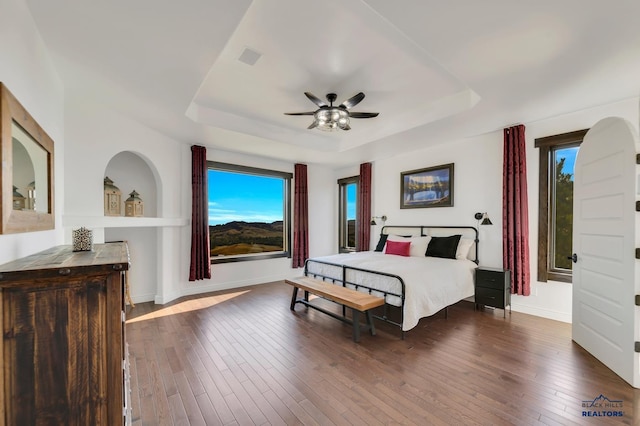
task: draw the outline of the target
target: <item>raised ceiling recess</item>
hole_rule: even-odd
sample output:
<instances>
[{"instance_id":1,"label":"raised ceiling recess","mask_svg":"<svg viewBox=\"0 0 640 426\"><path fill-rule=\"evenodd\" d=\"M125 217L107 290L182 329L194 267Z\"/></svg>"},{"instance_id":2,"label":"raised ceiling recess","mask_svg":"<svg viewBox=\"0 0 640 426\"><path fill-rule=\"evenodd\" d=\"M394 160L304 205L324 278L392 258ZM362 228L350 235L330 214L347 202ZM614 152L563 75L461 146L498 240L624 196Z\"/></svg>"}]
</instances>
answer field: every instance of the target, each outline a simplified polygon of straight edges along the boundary
<instances>
[{"instance_id":1,"label":"raised ceiling recess","mask_svg":"<svg viewBox=\"0 0 640 426\"><path fill-rule=\"evenodd\" d=\"M466 111L475 105L479 98L466 84L451 74L410 38L364 2L302 2L294 0L281 0L276 2L256 1L251 4L195 94L186 115L196 122L228 130L310 149L333 152L345 151L409 129ZM284 111L308 111L308 101L300 93L333 93L349 95L360 91L367 93L366 110L379 112L384 119L360 121L347 132L308 132L309 122L285 116ZM252 66L237 58L244 57L247 47L262 55ZM329 19L310 18L326 15L326 10L340 10ZM283 19L283 16L294 16L299 19Z\"/></svg>"}]
</instances>

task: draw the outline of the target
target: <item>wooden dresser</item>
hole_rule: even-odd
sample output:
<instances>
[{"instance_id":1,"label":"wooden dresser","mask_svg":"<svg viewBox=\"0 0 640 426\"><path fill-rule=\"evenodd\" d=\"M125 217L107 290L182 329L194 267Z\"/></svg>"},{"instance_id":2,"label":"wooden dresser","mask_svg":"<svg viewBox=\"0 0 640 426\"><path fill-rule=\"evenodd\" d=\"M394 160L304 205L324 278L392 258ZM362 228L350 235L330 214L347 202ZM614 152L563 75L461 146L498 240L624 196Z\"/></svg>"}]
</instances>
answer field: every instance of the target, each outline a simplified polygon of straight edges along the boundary
<instances>
[{"instance_id":1,"label":"wooden dresser","mask_svg":"<svg viewBox=\"0 0 640 426\"><path fill-rule=\"evenodd\" d=\"M0 266L0 305L3 337L0 350L2 365L0 372L0 425L24 425L45 424L68 425L121 425L125 420L124 368L127 362L124 339L124 309L123 284L125 271L129 269L129 255L126 243L95 244L93 251L73 252L71 246L59 246Z\"/></svg>"}]
</instances>

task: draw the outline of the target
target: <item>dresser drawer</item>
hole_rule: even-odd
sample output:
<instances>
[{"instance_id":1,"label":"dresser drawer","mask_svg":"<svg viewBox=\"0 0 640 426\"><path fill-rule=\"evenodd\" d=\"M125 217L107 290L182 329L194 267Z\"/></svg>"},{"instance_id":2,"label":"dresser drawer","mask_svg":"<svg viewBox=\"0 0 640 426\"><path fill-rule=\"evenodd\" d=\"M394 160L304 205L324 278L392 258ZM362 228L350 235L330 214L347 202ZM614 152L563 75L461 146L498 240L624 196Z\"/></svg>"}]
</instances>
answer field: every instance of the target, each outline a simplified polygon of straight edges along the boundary
<instances>
[{"instance_id":1,"label":"dresser drawer","mask_svg":"<svg viewBox=\"0 0 640 426\"><path fill-rule=\"evenodd\" d=\"M476 287L485 287L497 289L503 291L508 286L506 278L508 276L502 271L495 271L483 269L476 269Z\"/></svg>"},{"instance_id":2,"label":"dresser drawer","mask_svg":"<svg viewBox=\"0 0 640 426\"><path fill-rule=\"evenodd\" d=\"M489 288L480 287L476 287L475 303L494 307L504 309L505 307L505 296L504 289L500 290L493 289Z\"/></svg>"}]
</instances>

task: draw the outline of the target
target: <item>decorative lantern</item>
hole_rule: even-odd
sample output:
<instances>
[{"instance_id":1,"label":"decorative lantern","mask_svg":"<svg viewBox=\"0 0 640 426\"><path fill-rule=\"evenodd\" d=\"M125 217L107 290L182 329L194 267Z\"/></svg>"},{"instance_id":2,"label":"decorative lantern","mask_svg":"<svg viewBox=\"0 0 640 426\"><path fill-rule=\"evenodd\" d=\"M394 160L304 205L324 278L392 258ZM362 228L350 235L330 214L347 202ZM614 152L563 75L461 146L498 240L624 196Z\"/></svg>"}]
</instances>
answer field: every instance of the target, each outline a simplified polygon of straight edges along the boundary
<instances>
[{"instance_id":1,"label":"decorative lantern","mask_svg":"<svg viewBox=\"0 0 640 426\"><path fill-rule=\"evenodd\" d=\"M114 185L112 180L105 176L104 181L104 214L107 216L121 216L121 191Z\"/></svg>"},{"instance_id":2,"label":"decorative lantern","mask_svg":"<svg viewBox=\"0 0 640 426\"><path fill-rule=\"evenodd\" d=\"M26 203L25 208L28 210L35 210L35 199L36 195L35 188L35 181L32 181L27 187L27 192Z\"/></svg>"},{"instance_id":3,"label":"decorative lantern","mask_svg":"<svg viewBox=\"0 0 640 426\"><path fill-rule=\"evenodd\" d=\"M82 227L72 231L72 249L74 252L79 251L92 251L93 240L92 231L86 228Z\"/></svg>"},{"instance_id":4,"label":"decorative lantern","mask_svg":"<svg viewBox=\"0 0 640 426\"><path fill-rule=\"evenodd\" d=\"M134 190L130 194L129 198L125 202L125 216L136 217L140 217L144 215L143 206L143 201L139 198L139 194Z\"/></svg>"},{"instance_id":5,"label":"decorative lantern","mask_svg":"<svg viewBox=\"0 0 640 426\"><path fill-rule=\"evenodd\" d=\"M13 210L23 210L25 207L25 198L22 194L18 192L18 188L15 186L13 186Z\"/></svg>"}]
</instances>

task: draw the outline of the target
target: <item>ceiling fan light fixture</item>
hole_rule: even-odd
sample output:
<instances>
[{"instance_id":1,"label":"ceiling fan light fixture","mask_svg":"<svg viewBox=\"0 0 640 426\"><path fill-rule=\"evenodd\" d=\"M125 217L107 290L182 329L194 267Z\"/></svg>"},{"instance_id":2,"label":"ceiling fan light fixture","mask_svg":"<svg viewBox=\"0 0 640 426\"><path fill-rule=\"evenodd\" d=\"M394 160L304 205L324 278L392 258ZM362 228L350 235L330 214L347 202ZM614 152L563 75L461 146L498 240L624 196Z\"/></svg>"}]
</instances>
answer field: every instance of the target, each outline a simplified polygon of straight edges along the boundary
<instances>
[{"instance_id":1,"label":"ceiling fan light fixture","mask_svg":"<svg viewBox=\"0 0 640 426\"><path fill-rule=\"evenodd\" d=\"M314 117L317 124L317 128L324 131L334 131L340 129L345 130L349 125L349 115L347 111L338 107L326 107L318 110L314 113Z\"/></svg>"},{"instance_id":2,"label":"ceiling fan light fixture","mask_svg":"<svg viewBox=\"0 0 640 426\"><path fill-rule=\"evenodd\" d=\"M380 113L364 112L351 112L348 110L363 100L365 96L362 91L346 100L338 106L334 106L333 103L337 97L335 93L329 93L326 95L329 105L328 105L310 92L304 92L306 97L319 107L316 111L285 113L285 115L304 116L313 115L314 121L306 129L312 129L316 128L323 131L350 130L350 118L372 118L377 117Z\"/></svg>"}]
</instances>

